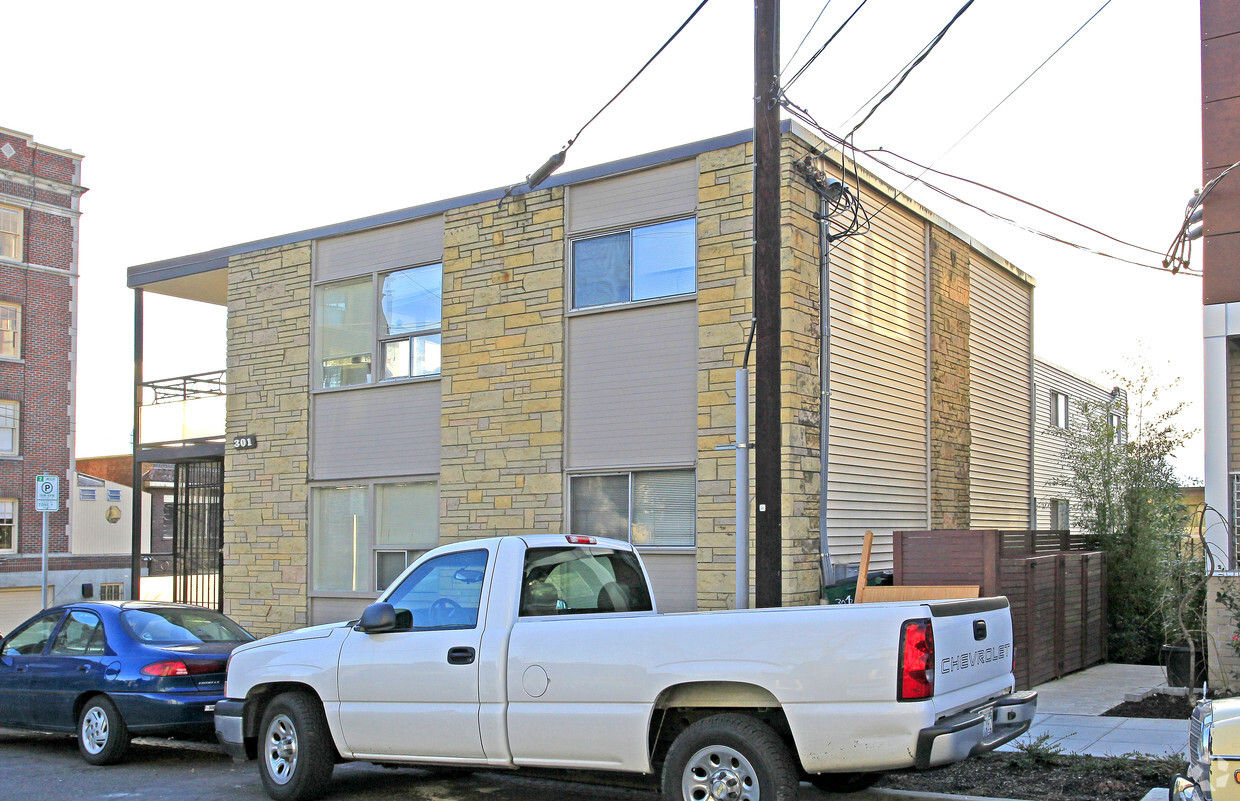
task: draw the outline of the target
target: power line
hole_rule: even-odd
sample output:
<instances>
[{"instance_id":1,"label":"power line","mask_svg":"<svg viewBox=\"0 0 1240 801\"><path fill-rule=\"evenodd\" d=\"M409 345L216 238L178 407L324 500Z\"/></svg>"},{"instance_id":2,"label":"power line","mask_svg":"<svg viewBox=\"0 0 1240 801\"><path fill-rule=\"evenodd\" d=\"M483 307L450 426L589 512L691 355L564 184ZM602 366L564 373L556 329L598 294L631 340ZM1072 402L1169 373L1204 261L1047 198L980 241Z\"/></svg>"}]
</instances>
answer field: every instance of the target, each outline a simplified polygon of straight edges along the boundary
<instances>
[{"instance_id":1,"label":"power line","mask_svg":"<svg viewBox=\"0 0 1240 801\"><path fill-rule=\"evenodd\" d=\"M874 113L893 95L916 67L920 65L944 37L948 31L955 23L973 4L974 0L967 0L940 32L926 45L912 63L908 65L892 88L872 107L862 120L855 125L845 137L850 137L871 118Z\"/></svg>"},{"instance_id":2,"label":"power line","mask_svg":"<svg viewBox=\"0 0 1240 801\"><path fill-rule=\"evenodd\" d=\"M781 78L794 61L807 40L817 26L823 15L824 15L832 0L826 0L816 18L807 31L780 73Z\"/></svg>"},{"instance_id":3,"label":"power line","mask_svg":"<svg viewBox=\"0 0 1240 801\"><path fill-rule=\"evenodd\" d=\"M1240 166L1240 161L1224 169L1221 173L1204 185L1187 205L1182 223L1164 257L1162 264L1173 272L1187 271L1191 255L1191 241L1196 236L1190 237L1189 230L1197 211L1203 208L1203 203L1210 192L1233 170Z\"/></svg>"},{"instance_id":4,"label":"power line","mask_svg":"<svg viewBox=\"0 0 1240 801\"><path fill-rule=\"evenodd\" d=\"M843 30L856 15L866 4L869 0L863 0L857 7L844 21L827 40L808 60L781 89L785 91L800 78Z\"/></svg>"}]
</instances>

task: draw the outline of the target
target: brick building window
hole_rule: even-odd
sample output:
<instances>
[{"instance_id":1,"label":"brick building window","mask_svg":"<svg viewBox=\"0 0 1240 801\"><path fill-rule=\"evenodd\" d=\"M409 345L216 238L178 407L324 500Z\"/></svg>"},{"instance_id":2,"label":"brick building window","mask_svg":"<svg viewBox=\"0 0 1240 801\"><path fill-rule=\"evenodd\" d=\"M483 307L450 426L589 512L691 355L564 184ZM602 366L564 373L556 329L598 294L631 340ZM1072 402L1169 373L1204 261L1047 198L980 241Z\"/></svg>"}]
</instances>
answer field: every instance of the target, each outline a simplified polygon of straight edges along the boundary
<instances>
[{"instance_id":1,"label":"brick building window","mask_svg":"<svg viewBox=\"0 0 1240 801\"><path fill-rule=\"evenodd\" d=\"M21 358L21 308L18 304L0 303L0 358Z\"/></svg>"},{"instance_id":2,"label":"brick building window","mask_svg":"<svg viewBox=\"0 0 1240 801\"><path fill-rule=\"evenodd\" d=\"M118 601L123 600L123 583L101 583L99 590L99 601Z\"/></svg>"},{"instance_id":3,"label":"brick building window","mask_svg":"<svg viewBox=\"0 0 1240 801\"><path fill-rule=\"evenodd\" d=\"M324 388L360 385L373 382L437 375L440 371L440 333L442 318L442 264L432 264L322 285L316 288L315 325L315 346L317 354L318 386Z\"/></svg>"},{"instance_id":4,"label":"brick building window","mask_svg":"<svg viewBox=\"0 0 1240 801\"><path fill-rule=\"evenodd\" d=\"M1050 407L1051 425L1060 428L1068 429L1069 415L1069 400L1067 395L1059 392L1051 392L1050 395L1051 402Z\"/></svg>"},{"instance_id":5,"label":"brick building window","mask_svg":"<svg viewBox=\"0 0 1240 801\"><path fill-rule=\"evenodd\" d=\"M638 546L691 547L695 544L696 516L696 483L694 470L661 470L576 476L570 477L570 533L606 537L628 541Z\"/></svg>"},{"instance_id":6,"label":"brick building window","mask_svg":"<svg viewBox=\"0 0 1240 801\"><path fill-rule=\"evenodd\" d=\"M575 240L572 244L572 307L579 309L692 294L696 287L696 221L690 218L634 228L619 232Z\"/></svg>"},{"instance_id":7,"label":"brick building window","mask_svg":"<svg viewBox=\"0 0 1240 801\"><path fill-rule=\"evenodd\" d=\"M431 481L407 481L312 488L312 590L327 592L377 592L386 588L416 557L439 544L438 483Z\"/></svg>"},{"instance_id":8,"label":"brick building window","mask_svg":"<svg viewBox=\"0 0 1240 801\"><path fill-rule=\"evenodd\" d=\"M8 206L0 206L0 258L16 261L23 261L23 213L21 209Z\"/></svg>"},{"instance_id":9,"label":"brick building window","mask_svg":"<svg viewBox=\"0 0 1240 801\"><path fill-rule=\"evenodd\" d=\"M16 499L0 499L0 552L7 553L15 552L17 541L17 517L18 503Z\"/></svg>"},{"instance_id":10,"label":"brick building window","mask_svg":"<svg viewBox=\"0 0 1240 801\"><path fill-rule=\"evenodd\" d=\"M19 452L19 432L20 404L12 401L0 401L0 456L16 456Z\"/></svg>"}]
</instances>

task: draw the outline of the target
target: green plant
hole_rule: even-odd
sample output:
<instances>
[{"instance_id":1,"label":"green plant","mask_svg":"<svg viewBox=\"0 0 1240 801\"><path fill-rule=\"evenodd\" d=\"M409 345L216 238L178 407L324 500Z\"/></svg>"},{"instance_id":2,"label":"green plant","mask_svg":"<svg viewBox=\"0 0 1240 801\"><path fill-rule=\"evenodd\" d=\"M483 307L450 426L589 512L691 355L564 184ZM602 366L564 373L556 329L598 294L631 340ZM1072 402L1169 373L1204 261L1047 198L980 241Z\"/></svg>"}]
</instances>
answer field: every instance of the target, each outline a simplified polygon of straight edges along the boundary
<instances>
[{"instance_id":1,"label":"green plant","mask_svg":"<svg viewBox=\"0 0 1240 801\"><path fill-rule=\"evenodd\" d=\"M1019 740L1013 744L1016 750L1020 755L1020 759L1028 765L1062 765L1071 755L1065 754L1060 742L1066 735L1057 737L1045 732L1037 736Z\"/></svg>"}]
</instances>

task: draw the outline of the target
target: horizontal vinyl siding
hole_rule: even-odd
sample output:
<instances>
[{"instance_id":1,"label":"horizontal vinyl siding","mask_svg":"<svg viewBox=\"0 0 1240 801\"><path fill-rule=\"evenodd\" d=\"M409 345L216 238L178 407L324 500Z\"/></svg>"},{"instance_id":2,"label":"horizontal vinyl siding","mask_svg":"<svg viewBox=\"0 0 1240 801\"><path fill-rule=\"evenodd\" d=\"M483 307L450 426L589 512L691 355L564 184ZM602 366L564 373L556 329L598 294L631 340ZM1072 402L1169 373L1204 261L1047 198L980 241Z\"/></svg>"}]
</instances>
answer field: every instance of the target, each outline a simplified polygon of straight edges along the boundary
<instances>
[{"instance_id":1,"label":"horizontal vinyl siding","mask_svg":"<svg viewBox=\"0 0 1240 801\"><path fill-rule=\"evenodd\" d=\"M991 263L974 257L970 266L970 425L971 429L970 490L971 529L1029 527L1029 488L1031 465L1030 431L1031 288Z\"/></svg>"},{"instance_id":2,"label":"horizontal vinyl siding","mask_svg":"<svg viewBox=\"0 0 1240 801\"><path fill-rule=\"evenodd\" d=\"M372 272L441 261L443 252L443 215L437 215L412 222L375 229L355 234L322 240L317 242L314 281L334 280Z\"/></svg>"},{"instance_id":3,"label":"horizontal vinyl siding","mask_svg":"<svg viewBox=\"0 0 1240 801\"><path fill-rule=\"evenodd\" d=\"M568 232L573 233L594 230L695 213L698 199L698 171L695 159L608 179L567 187Z\"/></svg>"},{"instance_id":4,"label":"horizontal vinyl siding","mask_svg":"<svg viewBox=\"0 0 1240 801\"><path fill-rule=\"evenodd\" d=\"M574 469L621 467L695 462L697 451L697 367L698 335L696 303L688 302L578 316L569 319L567 355L567 468Z\"/></svg>"},{"instance_id":5,"label":"horizontal vinyl siding","mask_svg":"<svg viewBox=\"0 0 1240 801\"><path fill-rule=\"evenodd\" d=\"M309 625L319 625L351 620L360 618L363 610L372 601L358 598L316 598L310 598L311 613Z\"/></svg>"},{"instance_id":6,"label":"horizontal vinyl siding","mask_svg":"<svg viewBox=\"0 0 1240 801\"><path fill-rule=\"evenodd\" d=\"M1045 361L1034 359L1034 493L1038 515L1035 528L1051 529L1049 502L1051 498L1067 498L1073 510L1072 495L1067 488L1049 485L1053 479L1067 479L1071 474L1063 459L1065 440L1051 424L1051 391L1067 394L1069 401L1069 422L1079 414L1080 401L1104 405L1111 400L1110 389L1101 387Z\"/></svg>"},{"instance_id":7,"label":"horizontal vinyl siding","mask_svg":"<svg viewBox=\"0 0 1240 801\"><path fill-rule=\"evenodd\" d=\"M672 612L697 611L697 591L696 558L695 554L661 554L648 550L643 550L641 556L650 578L657 610L662 613Z\"/></svg>"},{"instance_id":8,"label":"horizontal vinyl siding","mask_svg":"<svg viewBox=\"0 0 1240 801\"><path fill-rule=\"evenodd\" d=\"M924 223L900 208L892 205L874 224L868 237L845 240L831 255L830 298L830 402L827 495L827 517L830 557L835 564L857 564L865 530L876 533L871 569L888 569L892 567L891 531L928 526L926 327L924 244ZM880 202L869 195L866 202Z\"/></svg>"},{"instance_id":9,"label":"horizontal vinyl siding","mask_svg":"<svg viewBox=\"0 0 1240 801\"><path fill-rule=\"evenodd\" d=\"M437 475L440 467L440 420L441 398L439 380L318 394L313 397L312 416L311 461L314 480L350 479L389 476Z\"/></svg>"}]
</instances>

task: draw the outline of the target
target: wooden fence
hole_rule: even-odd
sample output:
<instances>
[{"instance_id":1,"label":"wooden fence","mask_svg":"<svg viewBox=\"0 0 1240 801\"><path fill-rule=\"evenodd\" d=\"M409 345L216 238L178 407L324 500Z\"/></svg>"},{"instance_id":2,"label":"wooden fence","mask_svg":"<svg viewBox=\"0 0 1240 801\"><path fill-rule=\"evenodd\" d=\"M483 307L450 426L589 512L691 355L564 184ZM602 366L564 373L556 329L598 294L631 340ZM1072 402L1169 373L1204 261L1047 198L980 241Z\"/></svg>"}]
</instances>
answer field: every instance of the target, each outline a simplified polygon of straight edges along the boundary
<instances>
[{"instance_id":1,"label":"wooden fence","mask_svg":"<svg viewBox=\"0 0 1240 801\"><path fill-rule=\"evenodd\" d=\"M979 585L983 596L1006 595L1010 602L1014 628L1015 670L1018 689L1025 689L1106 660L1106 552L1085 550L1084 538L1065 531L975 531L910 531L894 533L894 576L896 584L920 585Z\"/></svg>"}]
</instances>

